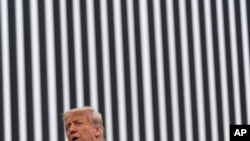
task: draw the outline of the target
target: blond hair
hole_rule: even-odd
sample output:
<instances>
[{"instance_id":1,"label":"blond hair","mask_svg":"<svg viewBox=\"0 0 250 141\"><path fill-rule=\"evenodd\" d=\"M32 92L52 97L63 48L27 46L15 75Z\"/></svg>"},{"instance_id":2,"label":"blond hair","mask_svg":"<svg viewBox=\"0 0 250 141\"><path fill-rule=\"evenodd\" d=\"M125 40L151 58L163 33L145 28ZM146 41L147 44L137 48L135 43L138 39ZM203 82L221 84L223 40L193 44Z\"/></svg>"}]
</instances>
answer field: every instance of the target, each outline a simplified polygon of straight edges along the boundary
<instances>
[{"instance_id":1,"label":"blond hair","mask_svg":"<svg viewBox=\"0 0 250 141\"><path fill-rule=\"evenodd\" d=\"M91 120L94 125L100 125L104 126L103 125L102 115L98 112L94 110L95 109L89 106L87 106L85 107L75 108L68 111L64 113L63 118L64 122L65 122L68 116L73 113L80 113L87 114L89 115Z\"/></svg>"}]
</instances>

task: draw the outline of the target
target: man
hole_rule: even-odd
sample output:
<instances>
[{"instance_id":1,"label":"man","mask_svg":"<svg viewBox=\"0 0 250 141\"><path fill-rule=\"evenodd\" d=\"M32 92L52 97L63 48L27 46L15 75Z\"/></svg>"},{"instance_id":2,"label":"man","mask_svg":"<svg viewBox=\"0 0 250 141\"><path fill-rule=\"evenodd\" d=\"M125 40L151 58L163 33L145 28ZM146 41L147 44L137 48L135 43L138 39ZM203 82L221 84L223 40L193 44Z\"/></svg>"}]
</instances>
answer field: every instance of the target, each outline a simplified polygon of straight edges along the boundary
<instances>
[{"instance_id":1,"label":"man","mask_svg":"<svg viewBox=\"0 0 250 141\"><path fill-rule=\"evenodd\" d=\"M102 117L100 113L95 111L92 107L85 107L81 108L75 108L68 111L64 113L63 117L65 130L68 141L104 141L104 129L103 124Z\"/></svg>"}]
</instances>

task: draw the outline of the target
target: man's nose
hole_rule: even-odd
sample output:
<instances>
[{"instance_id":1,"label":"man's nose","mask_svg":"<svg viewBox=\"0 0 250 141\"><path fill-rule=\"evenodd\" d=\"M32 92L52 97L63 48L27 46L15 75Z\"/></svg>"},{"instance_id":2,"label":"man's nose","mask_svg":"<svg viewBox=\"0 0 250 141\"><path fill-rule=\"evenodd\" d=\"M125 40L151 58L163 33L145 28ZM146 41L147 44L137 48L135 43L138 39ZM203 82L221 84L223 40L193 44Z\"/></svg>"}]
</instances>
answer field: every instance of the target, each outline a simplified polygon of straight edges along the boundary
<instances>
[{"instance_id":1,"label":"man's nose","mask_svg":"<svg viewBox=\"0 0 250 141\"><path fill-rule=\"evenodd\" d=\"M71 125L70 130L71 135L72 134L76 132L77 132L77 131L74 125Z\"/></svg>"}]
</instances>

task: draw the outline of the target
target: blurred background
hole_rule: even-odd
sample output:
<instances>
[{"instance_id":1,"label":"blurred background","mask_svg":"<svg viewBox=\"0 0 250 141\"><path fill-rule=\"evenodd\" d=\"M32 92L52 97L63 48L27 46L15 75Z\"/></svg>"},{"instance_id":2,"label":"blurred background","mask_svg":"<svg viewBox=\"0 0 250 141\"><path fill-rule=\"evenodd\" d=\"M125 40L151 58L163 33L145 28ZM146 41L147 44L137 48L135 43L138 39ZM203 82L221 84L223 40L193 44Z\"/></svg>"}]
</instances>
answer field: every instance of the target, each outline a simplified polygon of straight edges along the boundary
<instances>
[{"instance_id":1,"label":"blurred background","mask_svg":"<svg viewBox=\"0 0 250 141\"><path fill-rule=\"evenodd\" d=\"M249 45L250 33L250 1L244 0L0 0L0 141L66 141L62 118L63 112L72 108L90 105L102 113L107 141L229 141L229 124L250 124L250 49Z\"/></svg>"}]
</instances>

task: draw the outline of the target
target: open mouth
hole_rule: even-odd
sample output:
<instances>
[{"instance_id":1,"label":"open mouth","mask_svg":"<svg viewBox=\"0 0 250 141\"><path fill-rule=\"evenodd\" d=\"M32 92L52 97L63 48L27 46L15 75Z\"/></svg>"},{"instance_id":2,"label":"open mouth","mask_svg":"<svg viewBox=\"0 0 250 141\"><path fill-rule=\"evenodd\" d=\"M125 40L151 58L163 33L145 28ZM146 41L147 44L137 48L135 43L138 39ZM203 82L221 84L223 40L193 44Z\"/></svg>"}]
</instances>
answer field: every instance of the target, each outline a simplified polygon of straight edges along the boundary
<instances>
[{"instance_id":1,"label":"open mouth","mask_svg":"<svg viewBox=\"0 0 250 141\"><path fill-rule=\"evenodd\" d=\"M77 141L78 139L78 137L74 137L73 136L72 141Z\"/></svg>"}]
</instances>

